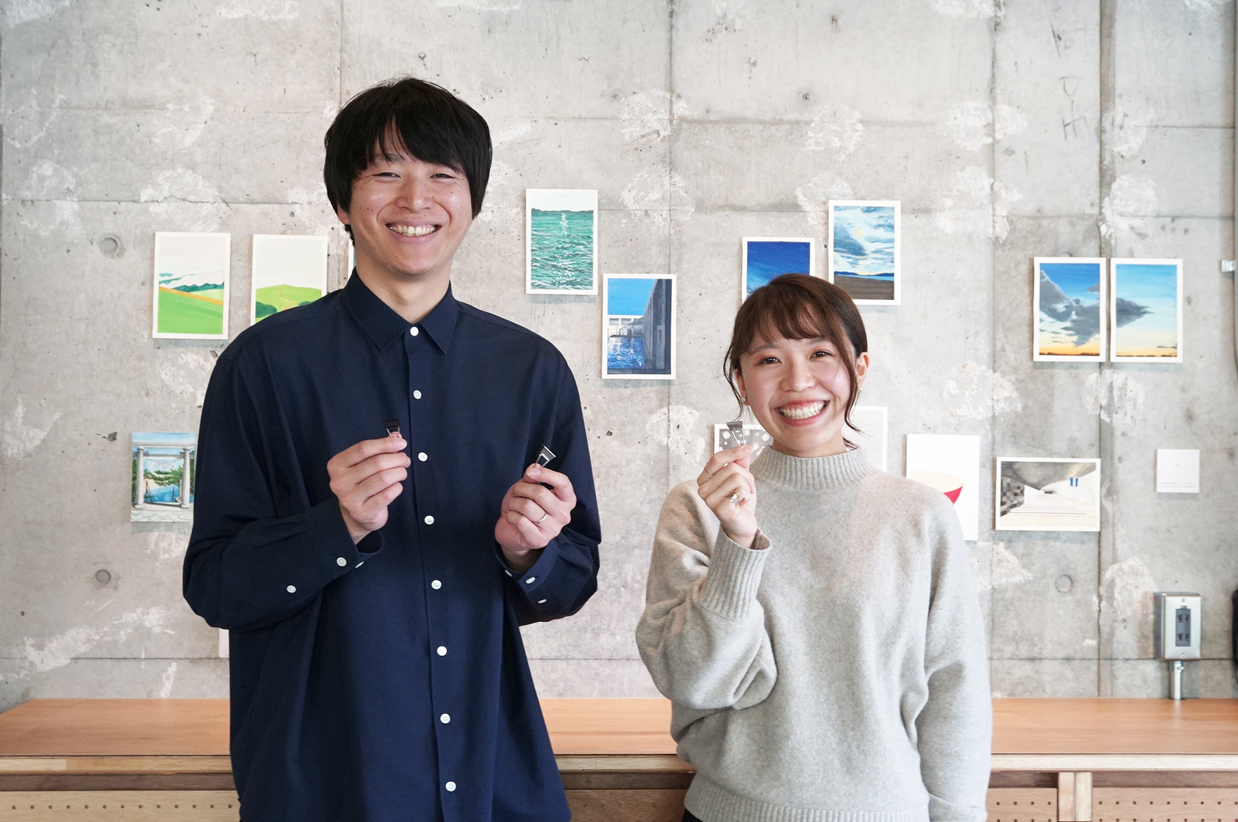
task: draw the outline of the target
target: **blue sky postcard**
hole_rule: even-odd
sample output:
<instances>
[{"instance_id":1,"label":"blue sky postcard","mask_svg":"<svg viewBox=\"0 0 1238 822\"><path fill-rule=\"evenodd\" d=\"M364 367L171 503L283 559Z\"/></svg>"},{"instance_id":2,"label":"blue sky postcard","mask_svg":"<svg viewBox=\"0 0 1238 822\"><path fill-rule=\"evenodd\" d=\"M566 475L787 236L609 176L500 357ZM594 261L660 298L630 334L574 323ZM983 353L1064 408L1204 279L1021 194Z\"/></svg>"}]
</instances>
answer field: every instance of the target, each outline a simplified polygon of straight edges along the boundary
<instances>
[{"instance_id":1,"label":"blue sky postcard","mask_svg":"<svg viewBox=\"0 0 1238 822\"><path fill-rule=\"evenodd\" d=\"M1034 262L1034 291L1033 361L1064 362L1099 362L1105 360L1107 292L1106 260L1102 258L1063 258L1035 257Z\"/></svg>"},{"instance_id":2,"label":"blue sky postcard","mask_svg":"<svg viewBox=\"0 0 1238 822\"><path fill-rule=\"evenodd\" d=\"M597 221L598 199L596 190L546 189L527 189L525 229L526 249L526 294L597 294L598 249L597 244Z\"/></svg>"},{"instance_id":3,"label":"blue sky postcard","mask_svg":"<svg viewBox=\"0 0 1238 822\"><path fill-rule=\"evenodd\" d=\"M604 276L602 323L603 357L603 379L650 379L673 380L675 376L676 295L674 275L608 274Z\"/></svg>"},{"instance_id":4,"label":"blue sky postcard","mask_svg":"<svg viewBox=\"0 0 1238 822\"><path fill-rule=\"evenodd\" d=\"M1182 259L1121 259L1110 259L1111 281L1110 308L1112 329L1111 362L1182 362L1183 305L1182 300Z\"/></svg>"},{"instance_id":5,"label":"blue sky postcard","mask_svg":"<svg viewBox=\"0 0 1238 822\"><path fill-rule=\"evenodd\" d=\"M779 238L743 237L742 243L741 288L741 303L758 288L767 284L774 278L782 274L795 273L814 275L816 268L816 241L811 238Z\"/></svg>"},{"instance_id":6,"label":"blue sky postcard","mask_svg":"<svg viewBox=\"0 0 1238 822\"><path fill-rule=\"evenodd\" d=\"M829 205L827 265L829 280L843 288L858 305L898 305L901 298L900 201L846 201L830 200Z\"/></svg>"},{"instance_id":7,"label":"blue sky postcard","mask_svg":"<svg viewBox=\"0 0 1238 822\"><path fill-rule=\"evenodd\" d=\"M213 233L155 232L155 243L153 287L153 338L228 339L228 306L230 259L230 233Z\"/></svg>"},{"instance_id":8,"label":"blue sky postcard","mask_svg":"<svg viewBox=\"0 0 1238 822\"><path fill-rule=\"evenodd\" d=\"M325 295L327 287L327 238L323 236L281 235L253 235L250 318L251 324L286 309L311 303Z\"/></svg>"}]
</instances>

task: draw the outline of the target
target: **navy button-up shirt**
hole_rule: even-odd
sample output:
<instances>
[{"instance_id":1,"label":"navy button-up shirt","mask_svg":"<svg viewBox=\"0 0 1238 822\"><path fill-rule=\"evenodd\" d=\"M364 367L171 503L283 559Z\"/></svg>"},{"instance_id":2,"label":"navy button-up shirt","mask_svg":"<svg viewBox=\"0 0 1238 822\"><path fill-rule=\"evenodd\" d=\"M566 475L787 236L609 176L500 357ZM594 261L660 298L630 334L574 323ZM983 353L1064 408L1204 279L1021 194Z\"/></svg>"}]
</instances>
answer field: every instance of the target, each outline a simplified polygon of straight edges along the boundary
<instances>
[{"instance_id":1,"label":"navy button-up shirt","mask_svg":"<svg viewBox=\"0 0 1238 822\"><path fill-rule=\"evenodd\" d=\"M230 629L232 762L244 821L557 822L570 817L517 626L577 612L597 587L599 522L579 396L568 364L551 344L527 330L446 296L418 325L409 325L353 275L345 288L304 307L274 315L241 334L220 356L209 383L199 434L194 527L184 567L184 594L192 608L214 626ZM388 523L354 546L329 485L327 460L359 441L386 436L383 419L398 418L412 461L402 492L390 506ZM578 500L571 522L523 575L506 567L493 537L502 498L545 444L558 456L547 466L570 477Z\"/></svg>"}]
</instances>

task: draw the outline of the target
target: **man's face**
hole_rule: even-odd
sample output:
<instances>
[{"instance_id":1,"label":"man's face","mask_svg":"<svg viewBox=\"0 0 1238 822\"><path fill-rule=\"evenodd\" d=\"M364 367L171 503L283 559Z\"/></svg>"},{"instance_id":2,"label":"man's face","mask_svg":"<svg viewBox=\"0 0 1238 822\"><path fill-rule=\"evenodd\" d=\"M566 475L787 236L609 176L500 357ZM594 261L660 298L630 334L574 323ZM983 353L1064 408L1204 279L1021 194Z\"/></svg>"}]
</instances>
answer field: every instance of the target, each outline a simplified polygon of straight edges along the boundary
<instances>
[{"instance_id":1,"label":"man's face","mask_svg":"<svg viewBox=\"0 0 1238 822\"><path fill-rule=\"evenodd\" d=\"M452 257L472 223L472 208L468 181L464 174L447 166L431 164L402 152L376 155L353 182L351 202L347 212L337 208L338 219L351 227L359 272L390 284L450 278Z\"/></svg>"}]
</instances>

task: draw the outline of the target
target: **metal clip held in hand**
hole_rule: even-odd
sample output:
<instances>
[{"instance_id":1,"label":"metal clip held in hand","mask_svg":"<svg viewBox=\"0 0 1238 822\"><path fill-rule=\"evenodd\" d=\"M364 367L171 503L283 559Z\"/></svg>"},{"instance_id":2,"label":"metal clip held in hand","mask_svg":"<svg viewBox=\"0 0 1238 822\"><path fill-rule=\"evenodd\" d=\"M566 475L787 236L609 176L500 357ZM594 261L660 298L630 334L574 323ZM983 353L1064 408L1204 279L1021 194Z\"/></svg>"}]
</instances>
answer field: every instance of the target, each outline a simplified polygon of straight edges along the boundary
<instances>
[{"instance_id":1,"label":"metal clip held in hand","mask_svg":"<svg viewBox=\"0 0 1238 822\"><path fill-rule=\"evenodd\" d=\"M735 420L727 423L727 427L736 446L747 445L747 435L742 420Z\"/></svg>"},{"instance_id":2,"label":"metal clip held in hand","mask_svg":"<svg viewBox=\"0 0 1238 822\"><path fill-rule=\"evenodd\" d=\"M400 428L398 418L390 418L382 420L382 423L388 434L388 436L400 436Z\"/></svg>"},{"instance_id":3,"label":"metal clip held in hand","mask_svg":"<svg viewBox=\"0 0 1238 822\"><path fill-rule=\"evenodd\" d=\"M555 453L547 446L543 445L539 454L536 460L538 466L544 467L552 460L556 457Z\"/></svg>"}]
</instances>

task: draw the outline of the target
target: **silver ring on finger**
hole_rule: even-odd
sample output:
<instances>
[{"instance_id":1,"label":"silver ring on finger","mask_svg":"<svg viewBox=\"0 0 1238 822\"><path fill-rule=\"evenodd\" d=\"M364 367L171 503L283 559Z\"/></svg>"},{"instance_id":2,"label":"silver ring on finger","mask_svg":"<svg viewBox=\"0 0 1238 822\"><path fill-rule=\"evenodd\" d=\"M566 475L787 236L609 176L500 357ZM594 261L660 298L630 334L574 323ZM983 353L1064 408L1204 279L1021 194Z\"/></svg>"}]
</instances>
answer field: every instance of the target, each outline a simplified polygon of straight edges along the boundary
<instances>
[{"instance_id":1,"label":"silver ring on finger","mask_svg":"<svg viewBox=\"0 0 1238 822\"><path fill-rule=\"evenodd\" d=\"M730 502L734 507L738 507L744 498L739 492L735 492L728 498Z\"/></svg>"},{"instance_id":2,"label":"silver ring on finger","mask_svg":"<svg viewBox=\"0 0 1238 822\"><path fill-rule=\"evenodd\" d=\"M535 522L535 525L540 525L545 521L548 516L548 512L544 512L542 518Z\"/></svg>"}]
</instances>

